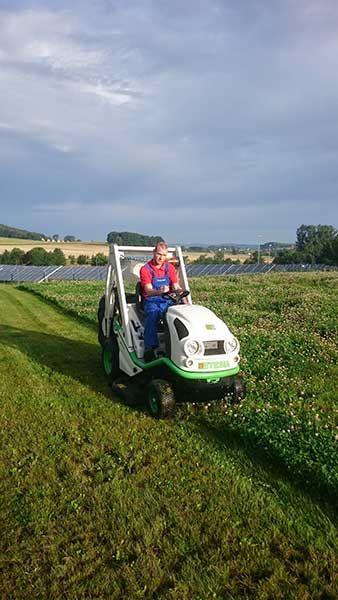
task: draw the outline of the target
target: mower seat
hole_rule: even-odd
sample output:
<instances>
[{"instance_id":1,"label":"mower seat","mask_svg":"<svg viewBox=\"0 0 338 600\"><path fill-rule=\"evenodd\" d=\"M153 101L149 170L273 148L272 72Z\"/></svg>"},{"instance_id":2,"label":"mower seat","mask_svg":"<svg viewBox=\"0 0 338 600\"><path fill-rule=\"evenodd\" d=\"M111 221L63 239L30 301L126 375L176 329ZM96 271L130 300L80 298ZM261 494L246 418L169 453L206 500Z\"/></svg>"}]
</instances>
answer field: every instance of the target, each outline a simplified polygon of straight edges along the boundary
<instances>
[{"instance_id":1,"label":"mower seat","mask_svg":"<svg viewBox=\"0 0 338 600\"><path fill-rule=\"evenodd\" d=\"M145 313L143 304L142 287L140 281L138 281L136 285L135 296L136 296L136 300L135 305L136 311L142 322L144 321L145 317ZM164 322L165 316L159 319L157 323L157 327L156 329L159 333L164 331Z\"/></svg>"},{"instance_id":2,"label":"mower seat","mask_svg":"<svg viewBox=\"0 0 338 600\"><path fill-rule=\"evenodd\" d=\"M135 295L136 297L136 301L135 305L136 311L139 316L142 320L144 320L145 314L143 304L142 288L141 283L139 280L136 285Z\"/></svg>"}]
</instances>

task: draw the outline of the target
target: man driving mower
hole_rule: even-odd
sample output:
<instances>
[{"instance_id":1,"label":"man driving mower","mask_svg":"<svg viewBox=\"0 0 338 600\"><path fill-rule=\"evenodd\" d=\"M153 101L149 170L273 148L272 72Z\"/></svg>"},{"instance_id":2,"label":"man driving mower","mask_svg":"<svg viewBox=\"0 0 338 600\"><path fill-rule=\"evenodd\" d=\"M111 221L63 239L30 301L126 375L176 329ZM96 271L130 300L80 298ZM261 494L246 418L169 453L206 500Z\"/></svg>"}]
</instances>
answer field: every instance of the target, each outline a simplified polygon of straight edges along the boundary
<instances>
[{"instance_id":1,"label":"man driving mower","mask_svg":"<svg viewBox=\"0 0 338 600\"><path fill-rule=\"evenodd\" d=\"M169 297L163 297L163 295L174 290L180 290L176 272L174 266L167 262L168 245L164 241L156 243L153 253L153 258L144 265L140 271L140 279L142 290L144 313L145 311L144 336L144 342L145 348L144 359L146 363L156 359L154 351L159 346L156 330L158 319L164 315L169 307L174 303Z\"/></svg>"}]
</instances>

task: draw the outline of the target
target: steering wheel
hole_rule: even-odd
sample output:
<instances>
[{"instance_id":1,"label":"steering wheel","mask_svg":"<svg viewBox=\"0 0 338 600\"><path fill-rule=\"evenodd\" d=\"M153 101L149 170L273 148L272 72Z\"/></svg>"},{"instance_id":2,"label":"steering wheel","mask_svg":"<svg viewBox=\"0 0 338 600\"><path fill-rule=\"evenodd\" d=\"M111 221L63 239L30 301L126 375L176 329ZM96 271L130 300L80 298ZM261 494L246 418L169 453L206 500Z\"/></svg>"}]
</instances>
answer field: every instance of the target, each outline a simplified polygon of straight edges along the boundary
<instances>
[{"instance_id":1,"label":"steering wheel","mask_svg":"<svg viewBox=\"0 0 338 600\"><path fill-rule=\"evenodd\" d=\"M162 294L162 297L166 299L170 299L174 301L176 305L177 304L180 304L183 298L187 297L190 293L190 291L188 290L173 290L170 292L166 292Z\"/></svg>"}]
</instances>

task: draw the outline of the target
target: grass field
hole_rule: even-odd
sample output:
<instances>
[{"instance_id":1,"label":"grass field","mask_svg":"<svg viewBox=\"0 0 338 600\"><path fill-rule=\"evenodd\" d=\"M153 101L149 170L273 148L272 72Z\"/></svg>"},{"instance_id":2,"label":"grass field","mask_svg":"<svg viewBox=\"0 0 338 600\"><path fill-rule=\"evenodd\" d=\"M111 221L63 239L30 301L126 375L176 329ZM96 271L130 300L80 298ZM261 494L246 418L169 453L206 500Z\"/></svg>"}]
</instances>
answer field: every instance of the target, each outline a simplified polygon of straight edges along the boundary
<instances>
[{"instance_id":1,"label":"grass field","mask_svg":"<svg viewBox=\"0 0 338 600\"><path fill-rule=\"evenodd\" d=\"M230 598L286 599L333 599L338 597L337 494L338 490L337 309L338 275L332 273L319 275L277 275L192 281L193 300L209 306L227 321L242 343L242 366L248 389L247 400L223 415L205 414L163 422L153 421L144 410L124 407L111 394L101 373L95 327L97 299L102 295L103 283L52 283L30 287L49 301L7 285L0 288L1 503L2 536L0 598L144 598L204 600Z\"/></svg>"}]
</instances>

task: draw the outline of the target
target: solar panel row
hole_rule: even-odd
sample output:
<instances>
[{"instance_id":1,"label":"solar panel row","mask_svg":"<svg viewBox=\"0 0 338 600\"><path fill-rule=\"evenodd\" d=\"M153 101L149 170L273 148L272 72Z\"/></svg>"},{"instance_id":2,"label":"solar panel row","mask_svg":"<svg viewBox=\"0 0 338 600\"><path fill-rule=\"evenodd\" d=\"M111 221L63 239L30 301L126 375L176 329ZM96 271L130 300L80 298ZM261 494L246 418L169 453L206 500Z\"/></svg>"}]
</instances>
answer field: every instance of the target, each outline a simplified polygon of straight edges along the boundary
<instances>
[{"instance_id":1,"label":"solar panel row","mask_svg":"<svg viewBox=\"0 0 338 600\"><path fill-rule=\"evenodd\" d=\"M327 265L319 264L301 264L279 265L268 264L228 265L227 264L215 265L210 264L206 265L198 264L199 265L192 264L187 266L187 275L191 277L224 275L229 275L251 273L285 272L296 272L319 271L323 271L336 270L335 267L331 267Z\"/></svg>"},{"instance_id":2,"label":"solar panel row","mask_svg":"<svg viewBox=\"0 0 338 600\"><path fill-rule=\"evenodd\" d=\"M45 278L55 270L55 266L32 266L2 265L0 272L0 281L6 282L11 281L15 282L32 281L39 281Z\"/></svg>"},{"instance_id":3,"label":"solar panel row","mask_svg":"<svg viewBox=\"0 0 338 600\"><path fill-rule=\"evenodd\" d=\"M0 282L37 282L58 280L91 281L105 280L107 268L106 266L61 266L57 267L53 266L34 266L12 265L0 265ZM238 265L220 264L216 265L210 264L192 264L187 266L187 276L192 277L230 275L250 273L289 272L299 272L322 271L336 270L336 268L320 264L297 264L283 265L261 264Z\"/></svg>"},{"instance_id":4,"label":"solar panel row","mask_svg":"<svg viewBox=\"0 0 338 600\"><path fill-rule=\"evenodd\" d=\"M81 266L77 267L75 266L73 267L63 267L55 273L48 278L48 280L81 280L85 281L98 280L105 280L106 276L107 266L92 266Z\"/></svg>"}]
</instances>

